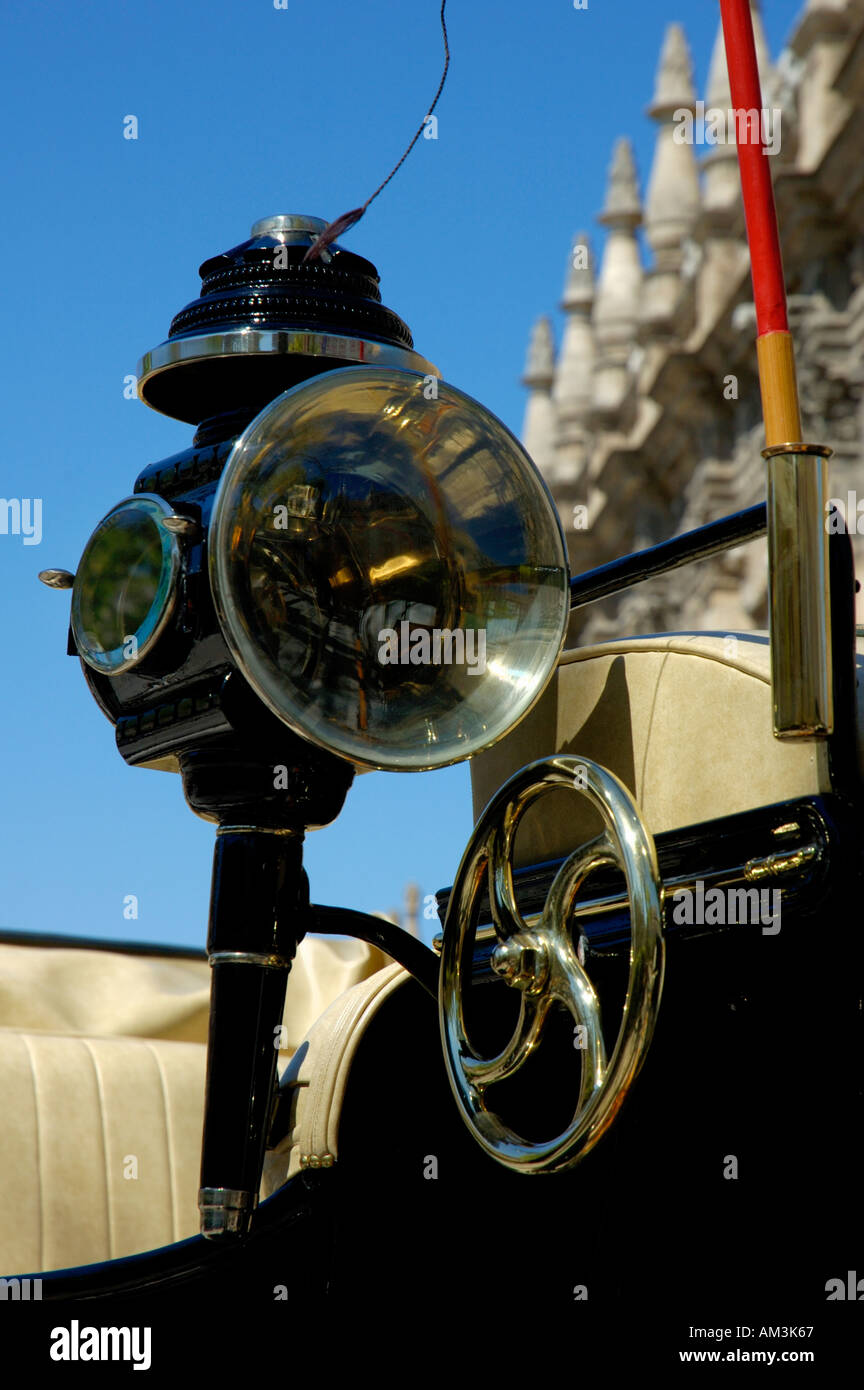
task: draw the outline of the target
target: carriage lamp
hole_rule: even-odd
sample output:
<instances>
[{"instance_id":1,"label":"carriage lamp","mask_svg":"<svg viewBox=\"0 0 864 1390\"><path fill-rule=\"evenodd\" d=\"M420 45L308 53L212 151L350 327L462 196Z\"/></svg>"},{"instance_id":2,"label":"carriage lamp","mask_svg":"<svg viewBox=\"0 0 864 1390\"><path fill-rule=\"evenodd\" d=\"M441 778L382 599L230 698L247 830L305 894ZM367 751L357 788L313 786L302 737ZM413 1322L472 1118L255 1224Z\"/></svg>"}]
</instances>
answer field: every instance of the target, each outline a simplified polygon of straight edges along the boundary
<instances>
[{"instance_id":1,"label":"carriage lamp","mask_svg":"<svg viewBox=\"0 0 864 1390\"><path fill-rule=\"evenodd\" d=\"M152 408L197 427L191 448L143 468L130 495L108 510L85 547L76 572L43 571L44 583L73 589L69 642L97 703L113 724L119 752L130 765L180 772L188 805L217 825L208 940L212 987L199 1209L205 1236L244 1235L256 1204L276 1080L276 1046L291 961L308 923L308 888L301 858L304 833L335 819L358 769L421 770L459 761L496 742L528 711L547 685L563 644L570 606L565 542L553 501L522 446L488 410L439 378L435 367L415 352L407 325L381 303L375 265L334 243L317 259L303 259L325 222L291 214L256 222L250 239L201 265L202 293L174 318L167 339L139 363L138 394Z\"/></svg>"}]
</instances>

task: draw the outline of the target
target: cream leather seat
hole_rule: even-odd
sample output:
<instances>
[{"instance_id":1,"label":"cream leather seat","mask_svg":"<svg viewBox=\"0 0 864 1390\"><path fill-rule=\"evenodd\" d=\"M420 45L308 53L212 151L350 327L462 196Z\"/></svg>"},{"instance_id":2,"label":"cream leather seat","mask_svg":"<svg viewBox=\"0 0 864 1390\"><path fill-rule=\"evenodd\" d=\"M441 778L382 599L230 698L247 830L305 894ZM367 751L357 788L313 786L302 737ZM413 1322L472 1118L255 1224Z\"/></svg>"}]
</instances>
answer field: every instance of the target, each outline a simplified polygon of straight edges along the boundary
<instances>
[{"instance_id":1,"label":"cream leather seat","mask_svg":"<svg viewBox=\"0 0 864 1390\"><path fill-rule=\"evenodd\" d=\"M826 743L810 740L780 741L773 736L768 635L761 633L718 634L684 632L623 639L566 652L540 702L513 732L470 764L475 820L493 794L520 766L557 752L587 757L614 772L635 796L648 829L655 834L791 798L830 791ZM517 839L515 859L518 866L559 857L598 831L599 824L585 799L563 792L551 792L527 814ZM859 727L864 728L863 683L859 681Z\"/></svg>"},{"instance_id":2,"label":"cream leather seat","mask_svg":"<svg viewBox=\"0 0 864 1390\"><path fill-rule=\"evenodd\" d=\"M209 967L206 960L27 944L0 942L0 1275L64 1268L123 1256L158 1247L198 1233L197 1199L209 1006ZM280 1060L287 1062L316 1018L346 989L380 969L388 957L362 942L308 937L302 942L289 980L284 1021L287 1043Z\"/></svg>"}]
</instances>

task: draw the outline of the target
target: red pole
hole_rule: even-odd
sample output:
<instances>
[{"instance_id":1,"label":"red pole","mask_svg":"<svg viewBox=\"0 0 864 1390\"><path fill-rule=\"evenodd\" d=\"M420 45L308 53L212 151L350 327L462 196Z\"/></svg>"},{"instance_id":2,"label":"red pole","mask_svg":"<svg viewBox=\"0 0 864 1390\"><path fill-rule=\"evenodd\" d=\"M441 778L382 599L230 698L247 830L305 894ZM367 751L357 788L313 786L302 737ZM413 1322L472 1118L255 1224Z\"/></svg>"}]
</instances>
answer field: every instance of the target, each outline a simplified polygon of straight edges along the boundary
<instances>
[{"instance_id":1,"label":"red pole","mask_svg":"<svg viewBox=\"0 0 864 1390\"><path fill-rule=\"evenodd\" d=\"M762 98L749 0L720 0L732 102L736 112L736 135L745 135L737 144L757 321L757 351L768 447L802 440L792 340L788 330L785 288L769 158L764 149L762 135ZM755 122L748 121L744 113L755 112Z\"/></svg>"}]
</instances>

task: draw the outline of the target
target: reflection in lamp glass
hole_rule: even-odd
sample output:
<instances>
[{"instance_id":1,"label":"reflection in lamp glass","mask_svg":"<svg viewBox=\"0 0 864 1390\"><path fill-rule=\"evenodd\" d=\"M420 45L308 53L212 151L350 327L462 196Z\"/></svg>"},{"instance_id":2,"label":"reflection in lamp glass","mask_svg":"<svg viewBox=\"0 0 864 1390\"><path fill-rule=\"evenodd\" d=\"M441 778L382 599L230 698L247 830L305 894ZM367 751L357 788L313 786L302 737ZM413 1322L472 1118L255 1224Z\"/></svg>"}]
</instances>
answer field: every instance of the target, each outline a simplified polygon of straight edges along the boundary
<instances>
[{"instance_id":1,"label":"reflection in lamp glass","mask_svg":"<svg viewBox=\"0 0 864 1390\"><path fill-rule=\"evenodd\" d=\"M261 412L237 441L224 471L213 511L210 538L211 582L223 630L241 669L265 703L297 732L360 767L418 771L459 761L494 743L525 714L545 687L559 655L570 613L566 548L557 512L542 479L524 449L496 417L463 393L439 380L433 400L423 391L427 378L403 369L360 366L325 373L286 392Z\"/></svg>"}]
</instances>

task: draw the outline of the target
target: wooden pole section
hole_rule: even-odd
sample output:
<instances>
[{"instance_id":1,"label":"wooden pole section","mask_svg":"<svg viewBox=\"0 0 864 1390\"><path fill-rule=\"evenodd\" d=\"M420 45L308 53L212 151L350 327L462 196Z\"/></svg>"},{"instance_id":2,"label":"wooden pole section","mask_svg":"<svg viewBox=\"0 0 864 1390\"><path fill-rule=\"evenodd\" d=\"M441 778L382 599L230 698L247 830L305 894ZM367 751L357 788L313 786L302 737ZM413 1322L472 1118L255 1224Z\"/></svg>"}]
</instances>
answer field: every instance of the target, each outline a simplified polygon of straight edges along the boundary
<instances>
[{"instance_id":1,"label":"wooden pole section","mask_svg":"<svg viewBox=\"0 0 864 1390\"><path fill-rule=\"evenodd\" d=\"M737 149L748 239L757 323L757 354L767 447L802 441L793 344L788 325L784 279L769 159L762 143L762 98L749 0L720 0L721 13L732 101L736 114ZM748 112L756 112L755 121L747 121Z\"/></svg>"}]
</instances>

